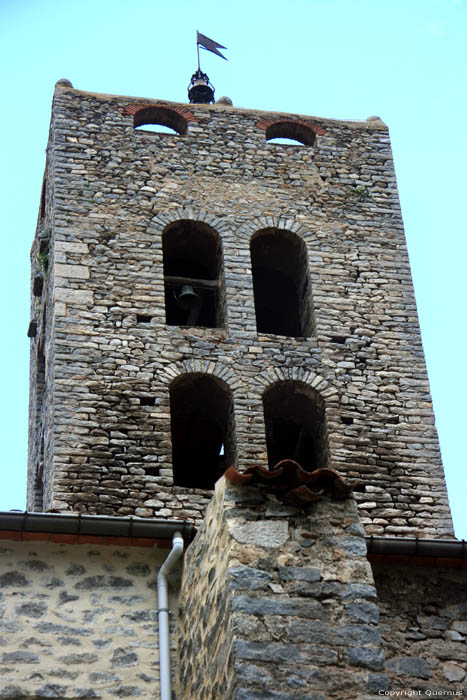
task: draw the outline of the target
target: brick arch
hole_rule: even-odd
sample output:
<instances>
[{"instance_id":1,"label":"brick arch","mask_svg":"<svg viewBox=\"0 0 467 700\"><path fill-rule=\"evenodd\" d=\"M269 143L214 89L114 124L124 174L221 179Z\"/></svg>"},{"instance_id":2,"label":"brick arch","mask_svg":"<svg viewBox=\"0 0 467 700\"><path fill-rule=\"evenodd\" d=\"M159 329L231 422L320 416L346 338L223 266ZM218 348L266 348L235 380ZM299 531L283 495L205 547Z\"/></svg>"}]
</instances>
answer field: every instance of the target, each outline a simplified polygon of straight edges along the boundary
<instances>
[{"instance_id":1,"label":"brick arch","mask_svg":"<svg viewBox=\"0 0 467 700\"><path fill-rule=\"evenodd\" d=\"M267 370L258 375L256 378L257 383L263 387L263 393L269 387L280 381L289 381L291 380L300 382L308 386L319 393L324 397L329 394L329 390L334 389L324 377L308 369L301 367L278 367L276 368Z\"/></svg>"},{"instance_id":2,"label":"brick arch","mask_svg":"<svg viewBox=\"0 0 467 700\"><path fill-rule=\"evenodd\" d=\"M325 131L322 127L312 122L296 118L296 119L287 118L263 120L257 121L257 127L264 131L267 140L278 137L282 137L295 139L307 145L313 145L316 135L324 135Z\"/></svg>"},{"instance_id":3,"label":"brick arch","mask_svg":"<svg viewBox=\"0 0 467 700\"><path fill-rule=\"evenodd\" d=\"M249 241L253 235L261 230L269 228L274 228L283 231L294 233L306 240L314 235L308 228L289 218L281 217L261 216L246 223L239 228L236 235L240 238Z\"/></svg>"},{"instance_id":4,"label":"brick arch","mask_svg":"<svg viewBox=\"0 0 467 700\"><path fill-rule=\"evenodd\" d=\"M276 375L271 382L266 385L262 392L262 397L275 387L282 384L293 384L298 386L311 395L315 395L323 400L324 398L321 389L324 388L327 383L322 377L321 381L316 383L304 380L298 376L293 376L293 373L282 373L284 377L279 377L280 372L275 372ZM314 375L311 371L309 374ZM313 376L318 377L318 374Z\"/></svg>"},{"instance_id":5,"label":"brick arch","mask_svg":"<svg viewBox=\"0 0 467 700\"><path fill-rule=\"evenodd\" d=\"M180 220L189 220L207 224L217 231L221 237L231 234L234 227L234 221L216 216L206 211L192 207L181 207L161 212L152 218L147 229L147 233L161 233L167 226ZM315 237L314 232L307 227L287 217L280 217L262 216L251 220L244 224L237 230L235 235L241 240L249 242L252 235L265 228L275 228L297 234L306 241Z\"/></svg>"},{"instance_id":6,"label":"brick arch","mask_svg":"<svg viewBox=\"0 0 467 700\"><path fill-rule=\"evenodd\" d=\"M235 398L235 393L240 393L245 390L245 385L241 378L231 369L220 363L208 359L204 360L186 359L188 360L173 362L168 366L159 372L158 377L167 388L179 377L186 374L203 374L210 375L220 380L227 385Z\"/></svg>"},{"instance_id":7,"label":"brick arch","mask_svg":"<svg viewBox=\"0 0 467 700\"><path fill-rule=\"evenodd\" d=\"M133 125L135 129L144 125L158 125L170 128L177 133L182 136L186 134L188 124L184 116L175 110L166 107L156 106L150 106L142 108L134 113L133 118Z\"/></svg>"},{"instance_id":8,"label":"brick arch","mask_svg":"<svg viewBox=\"0 0 467 700\"><path fill-rule=\"evenodd\" d=\"M212 214L200 209L189 207L179 207L179 208L161 212L154 217L149 224L147 231L149 233L162 233L169 225L182 220L187 220L206 224L213 228L221 237L231 231L231 227L225 219L217 217Z\"/></svg>"},{"instance_id":9,"label":"brick arch","mask_svg":"<svg viewBox=\"0 0 467 700\"><path fill-rule=\"evenodd\" d=\"M172 128L183 136L186 133L189 122L197 122L198 120L192 112L186 108L180 105L168 105L158 102L144 102L130 104L125 106L122 112L125 115L132 115L134 119L134 127L149 123L160 124Z\"/></svg>"}]
</instances>

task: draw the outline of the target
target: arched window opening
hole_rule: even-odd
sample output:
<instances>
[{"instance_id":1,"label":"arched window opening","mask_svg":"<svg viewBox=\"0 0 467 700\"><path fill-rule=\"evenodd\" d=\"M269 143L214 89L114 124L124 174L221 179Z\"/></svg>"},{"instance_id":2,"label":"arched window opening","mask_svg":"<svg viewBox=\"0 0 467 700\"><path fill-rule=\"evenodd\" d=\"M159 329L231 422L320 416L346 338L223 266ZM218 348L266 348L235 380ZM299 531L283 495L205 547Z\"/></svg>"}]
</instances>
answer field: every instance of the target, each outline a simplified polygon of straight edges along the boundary
<instances>
[{"instance_id":1,"label":"arched window opening","mask_svg":"<svg viewBox=\"0 0 467 700\"><path fill-rule=\"evenodd\" d=\"M268 142L273 140L282 139L287 139L287 142L295 145L300 144L309 146L313 146L316 136L313 130L309 127L297 122L289 121L279 121L269 125L266 129L265 135Z\"/></svg>"},{"instance_id":2,"label":"arched window opening","mask_svg":"<svg viewBox=\"0 0 467 700\"><path fill-rule=\"evenodd\" d=\"M268 143L280 145L302 146L304 145L302 142L295 139L278 137L279 138L268 139Z\"/></svg>"},{"instance_id":3,"label":"arched window opening","mask_svg":"<svg viewBox=\"0 0 467 700\"><path fill-rule=\"evenodd\" d=\"M235 452L233 403L230 391L225 383L208 375L194 373L187 374L173 382L170 391L171 428L174 483L179 486L195 488L212 489L216 481L235 460Z\"/></svg>"},{"instance_id":4,"label":"arched window opening","mask_svg":"<svg viewBox=\"0 0 467 700\"><path fill-rule=\"evenodd\" d=\"M311 306L306 248L302 240L291 232L270 228L258 232L251 240L251 253L257 332L296 337L305 337L311 335Z\"/></svg>"},{"instance_id":5,"label":"arched window opening","mask_svg":"<svg viewBox=\"0 0 467 700\"><path fill-rule=\"evenodd\" d=\"M222 280L223 276L221 243L219 235L209 225L189 220L181 220L169 226L163 234L163 245L166 321L167 325L208 327L209 328L224 327L224 296Z\"/></svg>"},{"instance_id":6,"label":"arched window opening","mask_svg":"<svg viewBox=\"0 0 467 700\"><path fill-rule=\"evenodd\" d=\"M309 471L326 466L328 460L327 437L323 397L310 387L300 382L294 381L284 381L276 384L264 393L263 400L268 458L268 463L271 468L280 461L284 459L292 459L298 462L305 470Z\"/></svg>"},{"instance_id":7,"label":"arched window opening","mask_svg":"<svg viewBox=\"0 0 467 700\"><path fill-rule=\"evenodd\" d=\"M187 130L187 123L184 117L173 109L159 106L151 106L138 110L134 115L134 128L138 130L142 128L151 131L156 131L159 133L175 133L179 135L184 135Z\"/></svg>"},{"instance_id":8,"label":"arched window opening","mask_svg":"<svg viewBox=\"0 0 467 700\"><path fill-rule=\"evenodd\" d=\"M177 131L169 127L161 125L155 124L144 124L135 128L136 131L142 131L151 133L162 134L172 134L178 135Z\"/></svg>"}]
</instances>

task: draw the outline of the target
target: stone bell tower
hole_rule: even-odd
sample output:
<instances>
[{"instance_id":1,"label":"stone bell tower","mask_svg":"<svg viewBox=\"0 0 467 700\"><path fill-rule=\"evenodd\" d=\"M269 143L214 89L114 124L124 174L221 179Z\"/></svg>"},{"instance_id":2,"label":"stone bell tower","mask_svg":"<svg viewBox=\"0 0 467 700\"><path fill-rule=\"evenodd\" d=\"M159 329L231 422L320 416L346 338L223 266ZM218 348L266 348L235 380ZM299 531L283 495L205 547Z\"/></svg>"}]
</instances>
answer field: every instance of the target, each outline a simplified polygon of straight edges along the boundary
<instances>
[{"instance_id":1,"label":"stone bell tower","mask_svg":"<svg viewBox=\"0 0 467 700\"><path fill-rule=\"evenodd\" d=\"M378 118L355 122L236 108L226 103L189 105L157 100L87 93L62 80L55 90L40 215L32 250L31 385L28 508L101 514L201 519L216 479L230 466L272 465L289 456L308 470L330 465L345 478L360 481L355 495L367 534L439 537L453 534L421 342L387 128Z\"/></svg>"}]
</instances>

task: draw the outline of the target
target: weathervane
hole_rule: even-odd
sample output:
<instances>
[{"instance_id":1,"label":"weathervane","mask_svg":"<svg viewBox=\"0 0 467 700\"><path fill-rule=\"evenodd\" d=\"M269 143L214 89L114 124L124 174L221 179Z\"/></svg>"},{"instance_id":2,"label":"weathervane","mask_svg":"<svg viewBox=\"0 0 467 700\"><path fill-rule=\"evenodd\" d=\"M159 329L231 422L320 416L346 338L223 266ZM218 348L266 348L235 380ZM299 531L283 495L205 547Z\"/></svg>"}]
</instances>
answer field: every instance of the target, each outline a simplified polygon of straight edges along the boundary
<instances>
[{"instance_id":1,"label":"weathervane","mask_svg":"<svg viewBox=\"0 0 467 700\"><path fill-rule=\"evenodd\" d=\"M226 49L226 47L205 36L197 31L197 46L198 68L196 72L192 75L188 88L189 103L198 103L208 104L214 102L214 86L210 83L208 75L202 72L200 66L200 62L199 47L203 48L219 56L225 60L228 60L218 49Z\"/></svg>"}]
</instances>

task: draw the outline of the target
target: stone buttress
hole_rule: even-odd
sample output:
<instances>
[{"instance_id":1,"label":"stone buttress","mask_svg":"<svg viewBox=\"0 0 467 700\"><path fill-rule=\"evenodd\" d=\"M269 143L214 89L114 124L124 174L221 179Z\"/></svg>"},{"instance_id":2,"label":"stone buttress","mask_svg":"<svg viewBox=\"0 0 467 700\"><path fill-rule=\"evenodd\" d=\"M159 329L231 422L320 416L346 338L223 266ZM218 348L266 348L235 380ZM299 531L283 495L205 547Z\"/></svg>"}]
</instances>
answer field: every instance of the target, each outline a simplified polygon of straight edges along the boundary
<instances>
[{"instance_id":1,"label":"stone buttress","mask_svg":"<svg viewBox=\"0 0 467 700\"><path fill-rule=\"evenodd\" d=\"M332 501L326 497L315 504L309 513L282 504L262 489L235 486L221 479L197 537L187 552L180 598L178 625L179 687L177 691L179 699L254 700L268 698L279 700L340 700L344 697L359 699L375 697L388 689L379 625L379 611L371 568L366 558L366 543L354 500Z\"/></svg>"}]
</instances>

